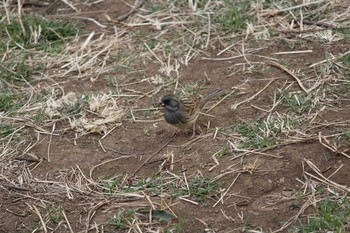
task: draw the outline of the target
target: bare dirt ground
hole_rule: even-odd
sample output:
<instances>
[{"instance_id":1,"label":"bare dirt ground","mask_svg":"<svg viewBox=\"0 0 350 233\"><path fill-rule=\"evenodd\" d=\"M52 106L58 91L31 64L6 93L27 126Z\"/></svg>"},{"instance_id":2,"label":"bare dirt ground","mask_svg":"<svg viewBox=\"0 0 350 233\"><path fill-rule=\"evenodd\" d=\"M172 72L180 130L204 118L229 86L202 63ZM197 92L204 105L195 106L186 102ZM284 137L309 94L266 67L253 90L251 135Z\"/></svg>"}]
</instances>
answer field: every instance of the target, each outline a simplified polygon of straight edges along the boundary
<instances>
[{"instance_id":1,"label":"bare dirt ground","mask_svg":"<svg viewBox=\"0 0 350 233\"><path fill-rule=\"evenodd\" d=\"M348 67L337 59L349 52L349 38L321 42L310 35L316 26L304 29L311 33L302 33L297 26L285 32L279 32L279 37L266 40L238 35L221 41L219 35L213 32L208 47L188 49L188 56L194 56L186 62L186 53L169 52L157 42L150 47L144 46L153 38L169 42L170 49L179 49L176 43L182 35L171 35L172 25L176 18L181 27L191 30L191 24L181 24L180 14L158 29L156 17L162 22L167 13L147 17L143 16L152 1L126 20L118 22L117 17L127 12L134 2L105 0L94 4L90 1L71 1L78 10L74 11L62 1L47 17L70 19L84 25L83 34L68 45L72 47L64 56L76 57L76 64L61 63L55 67L49 57L46 74L50 79L38 78L32 85L37 89L55 90L50 98L56 101L72 92L79 99L81 94L108 94L105 99L99 98L100 102L106 101L107 105L97 104L101 109L109 105L120 109L115 121L87 128L73 121L84 115L88 120L103 114L85 106L84 114L57 116L43 120L41 125L28 121L24 129L26 133L24 140L12 155L4 157L1 178L0 232L221 232L291 232L315 210L315 204L327 195L344 196L349 190L350 161L348 155L349 138L344 136L349 128L350 107ZM191 139L192 131L181 132L172 138L176 129L165 123L157 104L161 96L176 89L204 94L216 88L224 88L225 95L210 102L198 119L196 135ZM190 180L202 177L218 184L203 200L192 194L172 195L176 190L162 185L169 182L188 189ZM113 221L122 211L139 208L146 208L146 220L132 215L123 218L123 227L116 227ZM149 221L149 212L151 208L166 211L176 217L170 221ZM256 121L262 123L258 129L250 129L253 136L247 136L236 126ZM253 145L257 134L267 140L266 144ZM44 9L34 6L23 9L42 13ZM57 222L53 221L51 212L58 209ZM276 93L285 93L286 97L283 101ZM29 155L39 160L33 162L27 159ZM79 63L79 56L86 56L84 62ZM193 45L184 39L184 47ZM240 147L245 143L251 143L251 147ZM303 104L301 97L306 97L307 102ZM181 225L182 220L185 224L178 229L173 228ZM171 69L168 77L165 68ZM117 178L121 180L111 186ZM232 45L226 52L219 53ZM272 128L267 127L272 120ZM143 164L151 156L150 162Z\"/></svg>"}]
</instances>

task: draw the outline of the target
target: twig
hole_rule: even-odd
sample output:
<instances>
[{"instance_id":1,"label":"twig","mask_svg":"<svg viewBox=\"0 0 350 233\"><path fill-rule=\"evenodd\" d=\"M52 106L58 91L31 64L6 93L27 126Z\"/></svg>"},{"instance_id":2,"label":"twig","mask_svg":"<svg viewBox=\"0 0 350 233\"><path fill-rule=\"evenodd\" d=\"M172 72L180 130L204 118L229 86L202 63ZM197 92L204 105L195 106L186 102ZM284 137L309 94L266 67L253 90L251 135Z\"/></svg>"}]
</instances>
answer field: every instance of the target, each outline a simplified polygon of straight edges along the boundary
<instances>
[{"instance_id":1,"label":"twig","mask_svg":"<svg viewBox=\"0 0 350 233\"><path fill-rule=\"evenodd\" d=\"M70 18L78 19L87 20L92 22L98 26L102 28L107 28L107 26L100 23L96 20L92 18L86 17L73 16Z\"/></svg>"},{"instance_id":2,"label":"twig","mask_svg":"<svg viewBox=\"0 0 350 233\"><path fill-rule=\"evenodd\" d=\"M326 29L331 28L336 28L336 27L329 23L321 22L317 22L305 19L303 19L302 22L303 24L310 25L315 25L321 27L328 28Z\"/></svg>"},{"instance_id":3,"label":"twig","mask_svg":"<svg viewBox=\"0 0 350 233\"><path fill-rule=\"evenodd\" d=\"M337 154L340 154L350 159L350 156L348 155L344 152L339 151L338 148L337 148L329 142L330 141L325 138L325 137L321 135L321 132L319 132L319 141L321 144L322 145L329 149L333 152Z\"/></svg>"},{"instance_id":4,"label":"twig","mask_svg":"<svg viewBox=\"0 0 350 233\"><path fill-rule=\"evenodd\" d=\"M275 158L283 158L283 156L281 156L265 153L257 151L251 150L253 151L242 149L237 149L239 148L235 149L235 151L240 152L242 152L254 154L267 156ZM236 156L230 160L238 159L236 158L241 157L245 154L240 154L242 155Z\"/></svg>"},{"instance_id":5,"label":"twig","mask_svg":"<svg viewBox=\"0 0 350 233\"><path fill-rule=\"evenodd\" d=\"M106 150L109 150L116 153L123 155L130 155L130 153L116 150L111 148L105 147Z\"/></svg>"},{"instance_id":6,"label":"twig","mask_svg":"<svg viewBox=\"0 0 350 233\"><path fill-rule=\"evenodd\" d=\"M318 4L329 0L318 0L320 1L310 2L303 4L297 5L282 9L277 10L273 10L273 15L275 15L279 13L293 10L308 6L314 4ZM271 13L269 12L265 12L267 13L263 13L259 16L261 17L262 16L271 15Z\"/></svg>"},{"instance_id":7,"label":"twig","mask_svg":"<svg viewBox=\"0 0 350 233\"><path fill-rule=\"evenodd\" d=\"M55 130L56 124L55 122L52 127L52 129L49 139L48 150L47 155L47 159L49 163L50 161L50 151L52 139L53 134Z\"/></svg>"},{"instance_id":8,"label":"twig","mask_svg":"<svg viewBox=\"0 0 350 233\"><path fill-rule=\"evenodd\" d=\"M317 62L309 66L309 68L311 68L321 64L335 60L337 60L349 54L350 54L350 50L338 56L330 58L328 58L319 62Z\"/></svg>"},{"instance_id":9,"label":"twig","mask_svg":"<svg viewBox=\"0 0 350 233\"><path fill-rule=\"evenodd\" d=\"M71 233L75 233L74 232L71 227L70 222L69 222L67 217L63 209L62 211L61 211L63 216L64 216L66 222Z\"/></svg>"},{"instance_id":10,"label":"twig","mask_svg":"<svg viewBox=\"0 0 350 233\"><path fill-rule=\"evenodd\" d=\"M240 175L242 173L238 173L236 177L232 182L228 188L226 190L223 195L221 195L220 199L212 206L215 207L219 202L223 201L223 199L231 188L236 181Z\"/></svg>"},{"instance_id":11,"label":"twig","mask_svg":"<svg viewBox=\"0 0 350 233\"><path fill-rule=\"evenodd\" d=\"M136 173L147 163L162 150L171 142L172 142L175 137L174 135L170 140L155 152L148 158L138 167L137 168L129 177L131 178L131 177L135 176Z\"/></svg>"},{"instance_id":12,"label":"twig","mask_svg":"<svg viewBox=\"0 0 350 233\"><path fill-rule=\"evenodd\" d=\"M220 150L216 152L211 156L215 163L215 165L214 165L208 169L208 171L212 171L213 169L219 165L219 163L216 157L215 157L221 150L220 148Z\"/></svg>"},{"instance_id":13,"label":"twig","mask_svg":"<svg viewBox=\"0 0 350 233\"><path fill-rule=\"evenodd\" d=\"M122 21L125 20L139 8L143 5L146 0L138 0L134 7L128 12L122 15L117 18L118 21Z\"/></svg>"},{"instance_id":14,"label":"twig","mask_svg":"<svg viewBox=\"0 0 350 233\"><path fill-rule=\"evenodd\" d=\"M173 215L177 218L179 217L175 214L175 213L167 203L166 201L162 199L162 203L166 205L166 206Z\"/></svg>"},{"instance_id":15,"label":"twig","mask_svg":"<svg viewBox=\"0 0 350 233\"><path fill-rule=\"evenodd\" d=\"M6 188L20 191L30 191L30 189L25 188L13 185L7 184L1 184L1 186L6 187Z\"/></svg>"},{"instance_id":16,"label":"twig","mask_svg":"<svg viewBox=\"0 0 350 233\"><path fill-rule=\"evenodd\" d=\"M103 135L101 138L102 139L103 139L107 136L114 130L119 126L122 124L116 124L118 125L114 127Z\"/></svg>"},{"instance_id":17,"label":"twig","mask_svg":"<svg viewBox=\"0 0 350 233\"><path fill-rule=\"evenodd\" d=\"M187 202L191 203L195 205L199 205L199 203L192 200L190 200L184 197L179 197L180 200L183 200Z\"/></svg>"},{"instance_id":18,"label":"twig","mask_svg":"<svg viewBox=\"0 0 350 233\"><path fill-rule=\"evenodd\" d=\"M48 232L46 226L46 225L39 211L35 205L31 206L33 207L35 212L38 216L39 218L44 231L46 233Z\"/></svg>"},{"instance_id":19,"label":"twig","mask_svg":"<svg viewBox=\"0 0 350 233\"><path fill-rule=\"evenodd\" d=\"M17 129L9 135L8 134L9 138L9 139L6 144L2 149L1 154L0 152L0 156L1 158L3 154L4 155L8 149L9 146L12 140L12 139L17 132L24 128L24 126L21 127Z\"/></svg>"},{"instance_id":20,"label":"twig","mask_svg":"<svg viewBox=\"0 0 350 233\"><path fill-rule=\"evenodd\" d=\"M17 213L9 209L5 209L6 211L12 214L20 217L25 217L29 215L26 213L26 212L22 214Z\"/></svg>"},{"instance_id":21,"label":"twig","mask_svg":"<svg viewBox=\"0 0 350 233\"><path fill-rule=\"evenodd\" d=\"M62 0L55 0L54 2L49 5L45 11L46 14L50 14L55 10L58 8L59 4L61 1Z\"/></svg>"},{"instance_id":22,"label":"twig","mask_svg":"<svg viewBox=\"0 0 350 233\"><path fill-rule=\"evenodd\" d=\"M314 197L311 195L309 198L303 205L300 209L298 213L294 216L289 219L282 227L272 232L275 233L280 232L282 231L295 222L304 211L313 203Z\"/></svg>"},{"instance_id":23,"label":"twig","mask_svg":"<svg viewBox=\"0 0 350 233\"><path fill-rule=\"evenodd\" d=\"M294 54L307 53L311 53L314 51L312 50L303 50L299 51L293 51L277 52L272 54L279 55L285 55Z\"/></svg>"},{"instance_id":24,"label":"twig","mask_svg":"<svg viewBox=\"0 0 350 233\"><path fill-rule=\"evenodd\" d=\"M184 170L183 175L185 184L188 191L189 196L190 194L190 190L186 175L186 173Z\"/></svg>"},{"instance_id":25,"label":"twig","mask_svg":"<svg viewBox=\"0 0 350 233\"><path fill-rule=\"evenodd\" d=\"M208 48L211 36L211 20L210 15L211 14L207 13L208 21L208 27L207 34L207 38L205 46L205 48Z\"/></svg>"},{"instance_id":26,"label":"twig","mask_svg":"<svg viewBox=\"0 0 350 233\"><path fill-rule=\"evenodd\" d=\"M3 5L5 10L7 22L9 25L11 23L9 13L9 9L8 8L9 6L7 1L3 1Z\"/></svg>"},{"instance_id":27,"label":"twig","mask_svg":"<svg viewBox=\"0 0 350 233\"><path fill-rule=\"evenodd\" d=\"M310 90L307 90L303 84L298 77L294 74L288 69L284 66L276 62L272 61L268 61L267 65L268 64L272 66L276 67L284 71L294 78L297 82L300 87L304 92L309 93Z\"/></svg>"},{"instance_id":28,"label":"twig","mask_svg":"<svg viewBox=\"0 0 350 233\"><path fill-rule=\"evenodd\" d=\"M247 99L243 101L236 104L232 105L231 109L237 109L238 106L244 103L251 101L253 99L266 89L274 80L271 80L267 85L254 95Z\"/></svg>"},{"instance_id":29,"label":"twig","mask_svg":"<svg viewBox=\"0 0 350 233\"><path fill-rule=\"evenodd\" d=\"M106 150L103 145L101 141L102 140L98 140L99 144L101 148L104 152L105 154L106 152Z\"/></svg>"},{"instance_id":30,"label":"twig","mask_svg":"<svg viewBox=\"0 0 350 233\"><path fill-rule=\"evenodd\" d=\"M308 172L304 171L305 174L325 184L333 186L338 189L340 189L348 193L350 190L347 186L343 185L341 185L329 179L322 175L318 168L309 160L308 159L304 159L304 161L319 177L316 176Z\"/></svg>"},{"instance_id":31,"label":"twig","mask_svg":"<svg viewBox=\"0 0 350 233\"><path fill-rule=\"evenodd\" d=\"M143 191L142 192L143 194L146 199L149 203L151 207L152 210L156 210L156 208L154 204L152 202L149 196Z\"/></svg>"},{"instance_id":32,"label":"twig","mask_svg":"<svg viewBox=\"0 0 350 233\"><path fill-rule=\"evenodd\" d=\"M207 228L208 228L208 224L202 220L196 217L195 218L196 220L200 222Z\"/></svg>"},{"instance_id":33,"label":"twig","mask_svg":"<svg viewBox=\"0 0 350 233\"><path fill-rule=\"evenodd\" d=\"M26 35L26 31L21 18L21 13L22 5L20 1L21 0L18 0L18 20L20 24L22 32L24 36Z\"/></svg>"},{"instance_id":34,"label":"twig","mask_svg":"<svg viewBox=\"0 0 350 233\"><path fill-rule=\"evenodd\" d=\"M70 2L67 0L61 0L64 4L65 2L65 4L76 12L79 12L77 8Z\"/></svg>"},{"instance_id":35,"label":"twig","mask_svg":"<svg viewBox=\"0 0 350 233\"><path fill-rule=\"evenodd\" d=\"M240 54L240 55L228 57L220 58L204 57L203 57L199 60L206 60L219 61L223 61L230 60L243 57L245 55ZM245 54L246 56L248 55L252 55L250 54Z\"/></svg>"},{"instance_id":36,"label":"twig","mask_svg":"<svg viewBox=\"0 0 350 233\"><path fill-rule=\"evenodd\" d=\"M132 156L123 156L116 158L107 160L103 162L98 164L91 168L89 173L91 180L92 178L92 174L94 170L98 167L107 163L111 163L110 162L125 158L135 157L133 156L135 155L130 155Z\"/></svg>"},{"instance_id":37,"label":"twig","mask_svg":"<svg viewBox=\"0 0 350 233\"><path fill-rule=\"evenodd\" d=\"M86 228L85 233L88 233L89 231L90 222L96 212L96 210L103 206L104 205L109 203L111 201L107 200L109 201L103 201L94 206L89 210L87 218Z\"/></svg>"},{"instance_id":38,"label":"twig","mask_svg":"<svg viewBox=\"0 0 350 233\"><path fill-rule=\"evenodd\" d=\"M211 111L211 110L220 104L227 98L235 92L238 90L235 89L233 90L228 94L222 98L222 99L212 106L205 112L207 113Z\"/></svg>"}]
</instances>

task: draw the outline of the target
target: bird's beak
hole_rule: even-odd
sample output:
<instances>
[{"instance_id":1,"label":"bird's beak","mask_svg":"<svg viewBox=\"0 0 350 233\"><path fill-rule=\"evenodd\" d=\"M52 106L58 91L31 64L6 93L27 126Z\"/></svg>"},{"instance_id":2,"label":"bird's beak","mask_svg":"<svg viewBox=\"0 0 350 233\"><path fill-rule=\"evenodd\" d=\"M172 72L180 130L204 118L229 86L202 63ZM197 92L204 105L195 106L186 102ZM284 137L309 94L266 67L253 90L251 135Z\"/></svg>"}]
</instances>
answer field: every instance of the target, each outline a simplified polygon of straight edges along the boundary
<instances>
[{"instance_id":1,"label":"bird's beak","mask_svg":"<svg viewBox=\"0 0 350 233\"><path fill-rule=\"evenodd\" d=\"M159 105L160 107L164 107L166 105L162 102L160 102Z\"/></svg>"}]
</instances>

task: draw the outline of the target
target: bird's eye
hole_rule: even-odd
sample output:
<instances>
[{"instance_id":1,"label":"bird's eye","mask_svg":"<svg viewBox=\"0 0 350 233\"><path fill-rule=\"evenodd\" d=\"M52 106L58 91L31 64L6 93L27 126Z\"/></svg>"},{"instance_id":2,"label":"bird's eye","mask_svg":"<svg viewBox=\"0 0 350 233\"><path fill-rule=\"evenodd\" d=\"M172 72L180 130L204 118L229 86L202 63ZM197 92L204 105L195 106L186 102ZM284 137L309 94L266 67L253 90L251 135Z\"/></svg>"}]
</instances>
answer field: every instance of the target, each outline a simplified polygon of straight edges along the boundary
<instances>
[{"instance_id":1,"label":"bird's eye","mask_svg":"<svg viewBox=\"0 0 350 233\"><path fill-rule=\"evenodd\" d=\"M173 107L178 106L178 102L174 100L169 101L171 102L171 106L175 106Z\"/></svg>"}]
</instances>

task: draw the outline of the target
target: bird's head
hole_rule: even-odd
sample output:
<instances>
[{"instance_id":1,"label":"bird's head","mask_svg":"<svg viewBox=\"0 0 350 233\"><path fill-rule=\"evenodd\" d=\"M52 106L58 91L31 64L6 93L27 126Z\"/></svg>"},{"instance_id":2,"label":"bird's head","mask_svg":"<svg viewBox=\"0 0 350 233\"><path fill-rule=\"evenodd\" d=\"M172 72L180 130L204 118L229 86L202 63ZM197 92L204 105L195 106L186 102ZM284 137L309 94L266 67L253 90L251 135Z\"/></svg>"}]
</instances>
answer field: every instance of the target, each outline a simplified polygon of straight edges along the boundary
<instances>
[{"instance_id":1,"label":"bird's head","mask_svg":"<svg viewBox=\"0 0 350 233\"><path fill-rule=\"evenodd\" d=\"M161 106L168 110L173 111L178 109L180 105L180 101L178 99L175 95L170 94L163 97L162 98L160 102L160 106Z\"/></svg>"}]
</instances>

